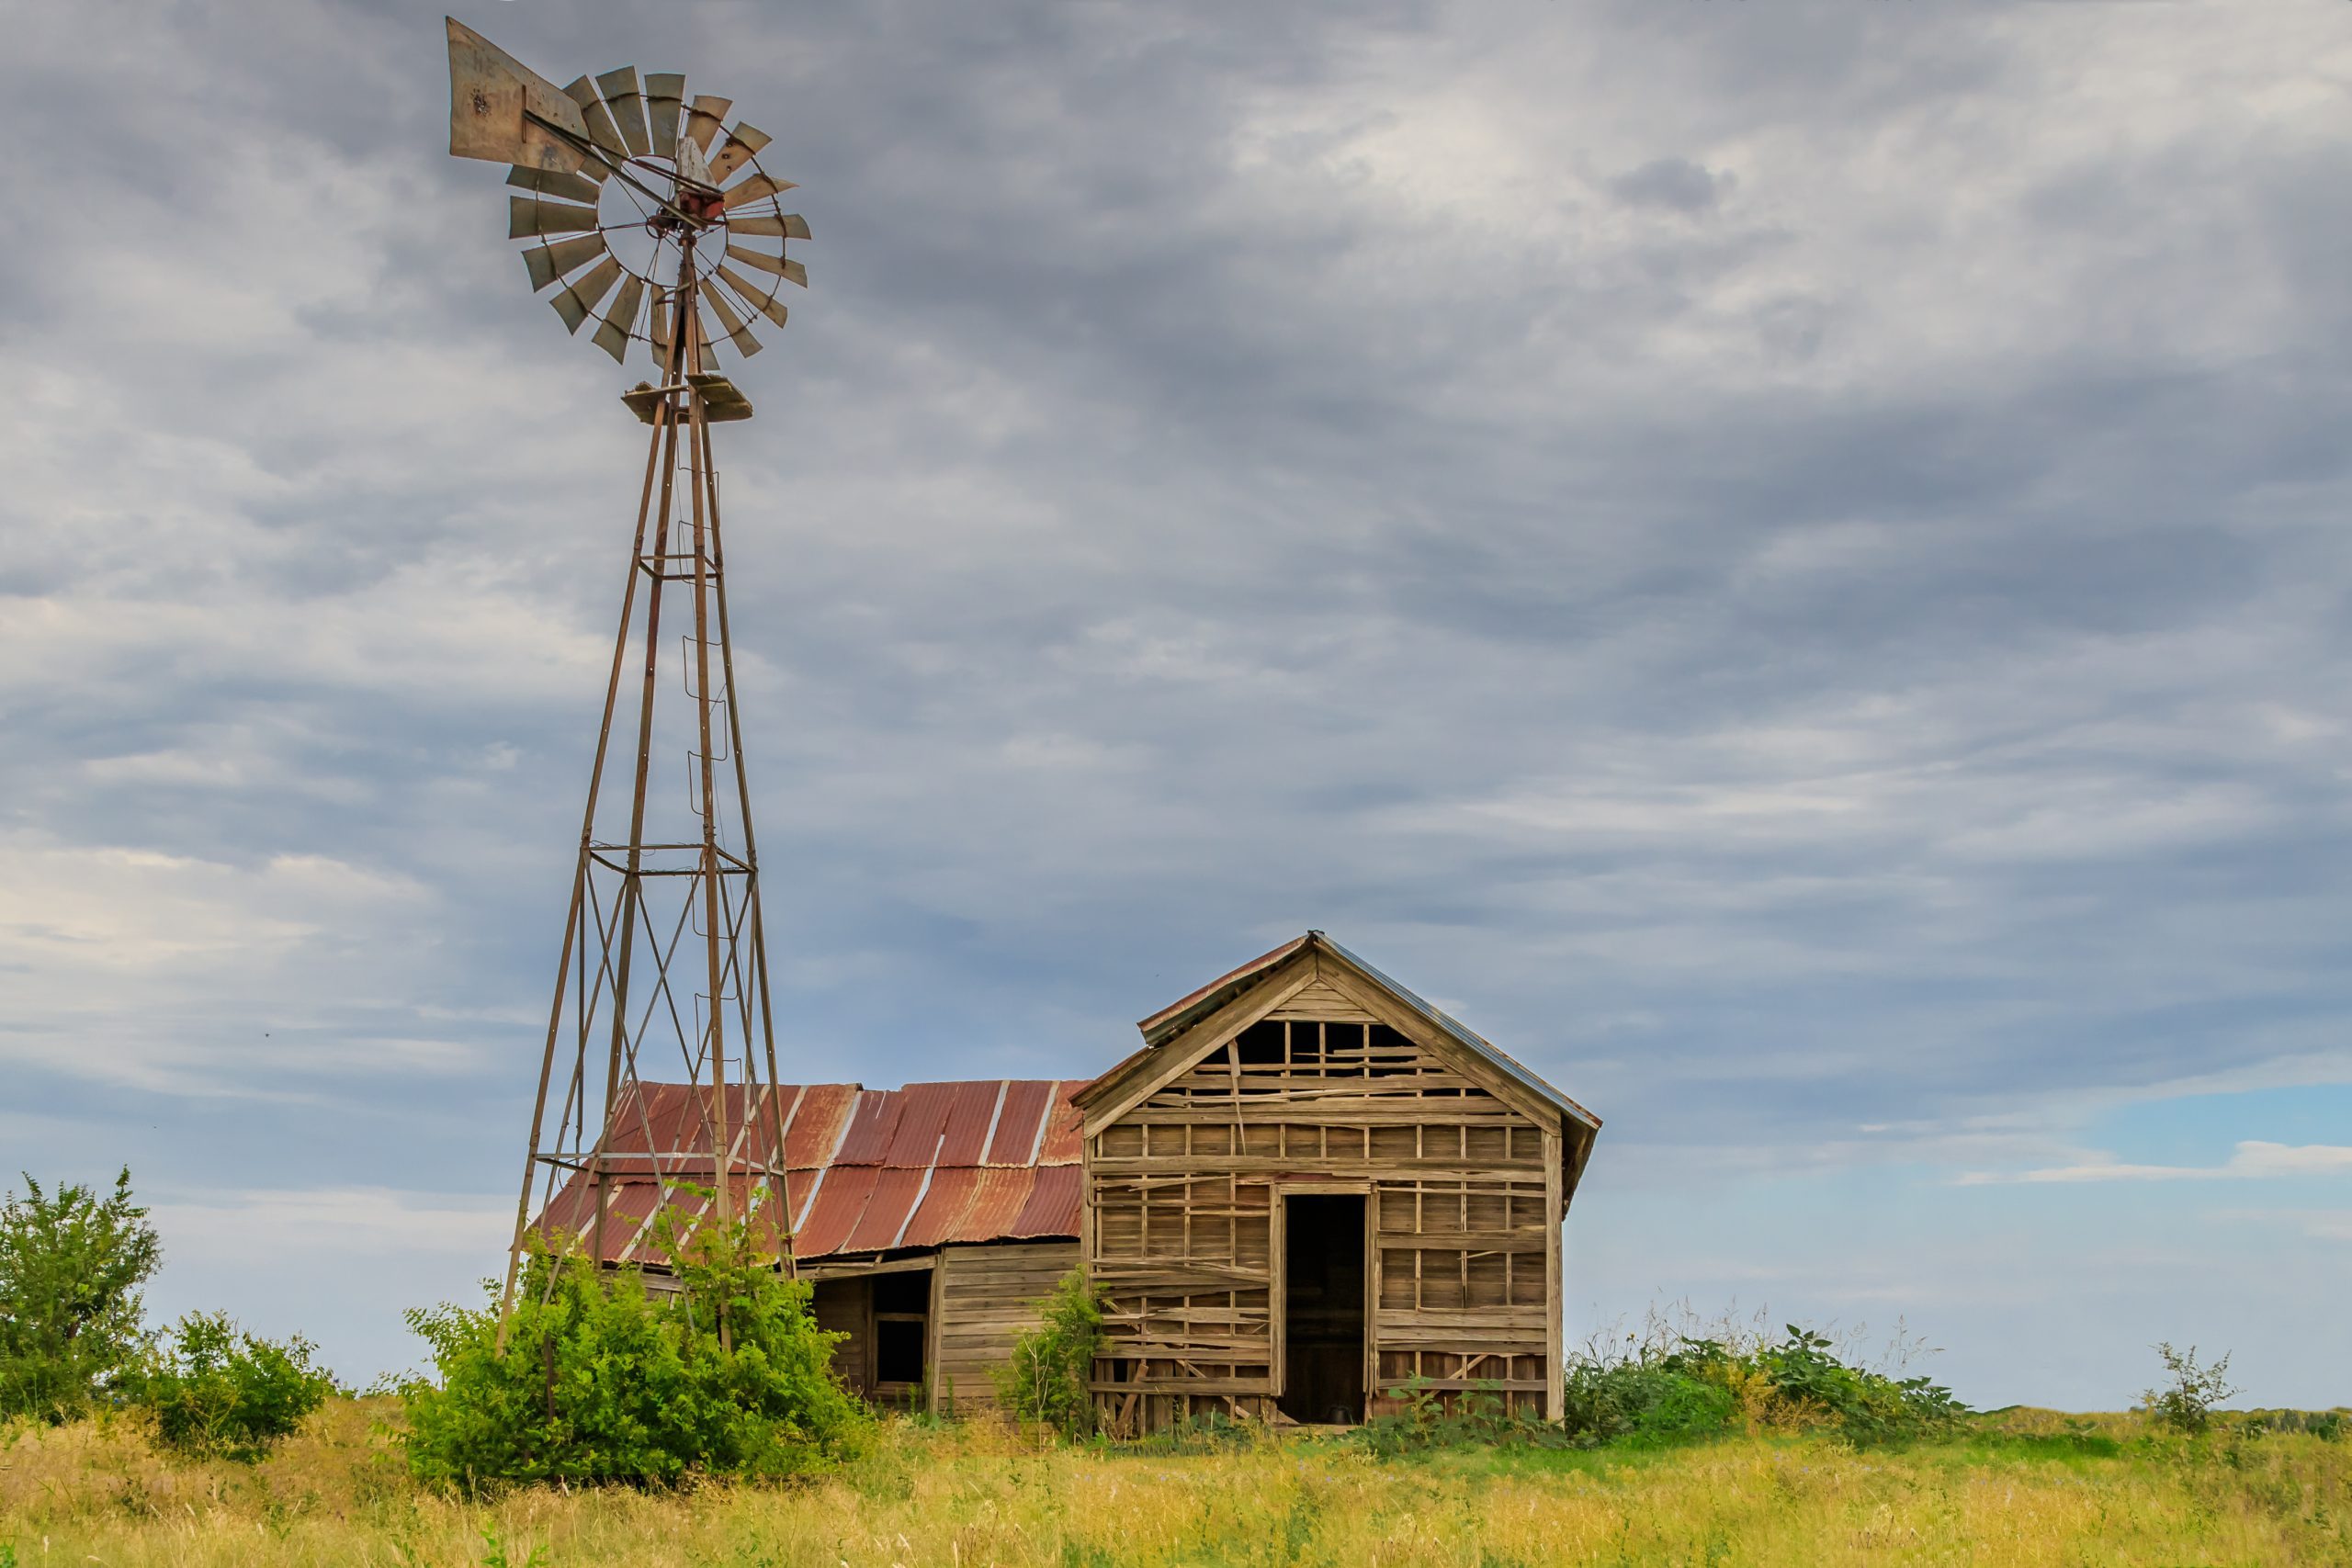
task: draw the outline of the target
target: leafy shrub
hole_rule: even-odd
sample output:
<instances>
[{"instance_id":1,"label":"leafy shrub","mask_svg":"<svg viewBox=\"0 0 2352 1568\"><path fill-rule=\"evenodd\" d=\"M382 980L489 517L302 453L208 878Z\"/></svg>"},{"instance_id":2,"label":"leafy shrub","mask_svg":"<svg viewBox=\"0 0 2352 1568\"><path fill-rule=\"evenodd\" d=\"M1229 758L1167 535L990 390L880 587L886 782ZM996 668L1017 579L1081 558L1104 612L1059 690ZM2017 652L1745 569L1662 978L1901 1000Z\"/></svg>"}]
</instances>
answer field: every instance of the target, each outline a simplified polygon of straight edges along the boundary
<instances>
[{"instance_id":1,"label":"leafy shrub","mask_svg":"<svg viewBox=\"0 0 2352 1568\"><path fill-rule=\"evenodd\" d=\"M1465 1390L1443 1391L1417 1377L1386 1392L1400 1408L1371 1416L1356 1430L1355 1438L1371 1451L1385 1457L1433 1449L1517 1444L1557 1447L1567 1442L1566 1432L1526 1410L1511 1410L1498 1383L1481 1382Z\"/></svg>"},{"instance_id":2,"label":"leafy shrub","mask_svg":"<svg viewBox=\"0 0 2352 1568\"><path fill-rule=\"evenodd\" d=\"M1968 1411L1948 1390L1923 1377L1898 1379L1849 1365L1838 1359L1826 1337L1789 1324L1784 1340L1758 1348L1751 1357L1752 1369L1770 1382L1773 1399L1786 1408L1823 1411L1853 1442L1865 1443L1904 1439L1950 1429Z\"/></svg>"},{"instance_id":3,"label":"leafy shrub","mask_svg":"<svg viewBox=\"0 0 2352 1568\"><path fill-rule=\"evenodd\" d=\"M1071 1438L1085 1435L1093 1429L1094 1407L1089 1384L1102 1337L1103 1317L1102 1295L1079 1269L1072 1269L1039 1305L1040 1326L1016 1337L1008 1361L991 1372L1003 1408L1021 1419L1045 1424Z\"/></svg>"},{"instance_id":4,"label":"leafy shrub","mask_svg":"<svg viewBox=\"0 0 2352 1568\"><path fill-rule=\"evenodd\" d=\"M2154 1347L2173 1380L2170 1387L2144 1392L2142 1405L2159 1424L2182 1434L2198 1435L2210 1429L2214 1407L2241 1391L2225 1380L2232 1354L2226 1353L2211 1365L2199 1364L2194 1345L2182 1352L2166 1342Z\"/></svg>"},{"instance_id":5,"label":"leafy shrub","mask_svg":"<svg viewBox=\"0 0 2352 1568\"><path fill-rule=\"evenodd\" d=\"M334 1388L332 1377L313 1363L314 1347L298 1335L282 1345L241 1331L225 1313L185 1315L167 1334L168 1349L155 1348L120 1378L119 1390L129 1405L149 1424L161 1446L187 1454L220 1454L241 1460L254 1460L296 1430Z\"/></svg>"},{"instance_id":6,"label":"leafy shrub","mask_svg":"<svg viewBox=\"0 0 2352 1568\"><path fill-rule=\"evenodd\" d=\"M1729 1430L1738 1416L1738 1402L1723 1381L1706 1379L1668 1353L1610 1360L1584 1357L1569 1361L1564 1370L1564 1431L1588 1446L1617 1440L1655 1446L1699 1439Z\"/></svg>"},{"instance_id":7,"label":"leafy shrub","mask_svg":"<svg viewBox=\"0 0 2352 1568\"><path fill-rule=\"evenodd\" d=\"M0 1416L24 1415L58 1424L88 1411L108 1381L134 1359L143 1346L141 1287L161 1262L160 1241L131 1198L126 1168L107 1197L93 1188L63 1183L49 1195L28 1174L26 1197L9 1196L0 1207Z\"/></svg>"},{"instance_id":8,"label":"leafy shrub","mask_svg":"<svg viewBox=\"0 0 2352 1568\"><path fill-rule=\"evenodd\" d=\"M1507 1408L1498 1392L1483 1386L1448 1396L1416 1382L1388 1392L1403 1407L1366 1423L1363 1439L1377 1452L1394 1452L1458 1444L1526 1443L1537 1445L1655 1447L1702 1440L1738 1429L1834 1428L1858 1445L1931 1437L1951 1429L1967 1412L1947 1389L1922 1377L1903 1378L1850 1364L1825 1335L1791 1324L1778 1339L1724 1325L1702 1337L1653 1321L1650 1334L1612 1353L1595 1347L1566 1361L1563 1380L1563 1419L1555 1425Z\"/></svg>"},{"instance_id":9,"label":"leafy shrub","mask_svg":"<svg viewBox=\"0 0 2352 1568\"><path fill-rule=\"evenodd\" d=\"M810 1314L811 1288L763 1262L745 1220L706 1226L684 1247L664 1236L681 1291L656 1293L637 1269L601 1269L575 1248L537 1249L531 1258L500 1354L496 1303L473 1311L448 1304L409 1314L410 1325L427 1342L441 1382L408 1387L408 1461L419 1478L474 1485L492 1481L669 1483L696 1472L770 1478L810 1471L844 1453L867 1426L867 1412L837 1381L829 1358L841 1336L818 1329Z\"/></svg>"}]
</instances>

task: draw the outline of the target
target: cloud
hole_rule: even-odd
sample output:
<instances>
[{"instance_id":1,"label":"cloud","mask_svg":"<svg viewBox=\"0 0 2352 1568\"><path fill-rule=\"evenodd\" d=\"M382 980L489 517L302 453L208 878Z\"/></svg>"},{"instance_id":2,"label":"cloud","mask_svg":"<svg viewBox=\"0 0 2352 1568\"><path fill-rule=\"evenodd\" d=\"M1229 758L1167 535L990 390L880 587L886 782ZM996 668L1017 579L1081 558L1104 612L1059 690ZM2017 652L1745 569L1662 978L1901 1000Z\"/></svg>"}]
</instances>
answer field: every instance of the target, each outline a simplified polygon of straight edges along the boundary
<instances>
[{"instance_id":1,"label":"cloud","mask_svg":"<svg viewBox=\"0 0 2352 1568\"><path fill-rule=\"evenodd\" d=\"M1655 159L1611 180L1610 188L1623 200L1634 205L1655 205L1690 214L1714 208L1723 186L1728 183L1702 166L1681 157Z\"/></svg>"},{"instance_id":2,"label":"cloud","mask_svg":"<svg viewBox=\"0 0 2352 1568\"><path fill-rule=\"evenodd\" d=\"M2037 1183L2229 1179L2271 1179L2352 1174L2352 1146L2314 1145L2300 1146L2250 1140L2238 1143L2231 1158L2219 1167L2204 1168L2123 1163L2104 1156L2075 1164L2006 1174L1970 1172L1958 1179L1962 1186L2004 1182Z\"/></svg>"},{"instance_id":3,"label":"cloud","mask_svg":"<svg viewBox=\"0 0 2352 1568\"><path fill-rule=\"evenodd\" d=\"M194 1195L150 1205L151 1220L171 1251L199 1254L209 1265L272 1262L292 1256L326 1258L349 1256L422 1255L491 1258L502 1252L512 1235L514 1209L512 1199L413 1191L374 1187L264 1190Z\"/></svg>"}]
</instances>

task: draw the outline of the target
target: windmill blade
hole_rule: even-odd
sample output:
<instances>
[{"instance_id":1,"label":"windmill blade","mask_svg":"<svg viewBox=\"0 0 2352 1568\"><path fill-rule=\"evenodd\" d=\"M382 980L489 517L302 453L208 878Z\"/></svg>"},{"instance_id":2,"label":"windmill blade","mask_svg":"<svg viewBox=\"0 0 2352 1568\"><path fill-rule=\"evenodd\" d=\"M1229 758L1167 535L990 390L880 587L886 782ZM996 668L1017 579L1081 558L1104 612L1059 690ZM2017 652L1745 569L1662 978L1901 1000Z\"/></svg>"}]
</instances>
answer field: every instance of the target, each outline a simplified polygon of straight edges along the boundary
<instances>
[{"instance_id":1,"label":"windmill blade","mask_svg":"<svg viewBox=\"0 0 2352 1568\"><path fill-rule=\"evenodd\" d=\"M686 135L703 153L707 154L715 140L724 128L724 117L732 106L732 100L703 94L694 99L687 114Z\"/></svg>"},{"instance_id":2,"label":"windmill blade","mask_svg":"<svg viewBox=\"0 0 2352 1568\"><path fill-rule=\"evenodd\" d=\"M626 280L594 335L594 342L619 363L625 363L628 344L631 341L645 288L644 280L631 274Z\"/></svg>"},{"instance_id":3,"label":"windmill blade","mask_svg":"<svg viewBox=\"0 0 2352 1568\"><path fill-rule=\"evenodd\" d=\"M791 239L808 240L811 236L805 220L798 214L729 214L725 223L729 232Z\"/></svg>"},{"instance_id":4,"label":"windmill blade","mask_svg":"<svg viewBox=\"0 0 2352 1568\"><path fill-rule=\"evenodd\" d=\"M628 151L595 85L589 76L582 74L562 90L578 106L591 139L597 146L616 160L626 158ZM602 169L593 158L585 161L588 167Z\"/></svg>"},{"instance_id":5,"label":"windmill blade","mask_svg":"<svg viewBox=\"0 0 2352 1568\"><path fill-rule=\"evenodd\" d=\"M797 187L795 182L782 180L760 172L727 192L722 202L723 207L729 209Z\"/></svg>"},{"instance_id":6,"label":"windmill blade","mask_svg":"<svg viewBox=\"0 0 2352 1568\"><path fill-rule=\"evenodd\" d=\"M760 351L761 344L750 332L748 326L728 303L723 294L714 290L703 290L700 297L708 302L713 311L727 329L726 339L747 358Z\"/></svg>"},{"instance_id":7,"label":"windmill blade","mask_svg":"<svg viewBox=\"0 0 2352 1568\"><path fill-rule=\"evenodd\" d=\"M763 293L747 280L722 263L717 269L717 275L752 306L779 327L787 325L788 310L772 293Z\"/></svg>"},{"instance_id":8,"label":"windmill blade","mask_svg":"<svg viewBox=\"0 0 2352 1568\"><path fill-rule=\"evenodd\" d=\"M652 152L656 157L675 158L679 121L684 110L684 93L685 79L683 73L648 73L644 79Z\"/></svg>"},{"instance_id":9,"label":"windmill blade","mask_svg":"<svg viewBox=\"0 0 2352 1568\"><path fill-rule=\"evenodd\" d=\"M471 29L448 17L447 25L451 94L450 146L451 154L564 173L577 172L584 156L559 132L567 131L585 139L587 130L578 107L559 89Z\"/></svg>"},{"instance_id":10,"label":"windmill blade","mask_svg":"<svg viewBox=\"0 0 2352 1568\"><path fill-rule=\"evenodd\" d=\"M729 134L727 141L710 161L714 179L722 182L772 141L769 136L746 123L739 122Z\"/></svg>"},{"instance_id":11,"label":"windmill blade","mask_svg":"<svg viewBox=\"0 0 2352 1568\"><path fill-rule=\"evenodd\" d=\"M580 237L528 248L522 253L535 293L543 290L560 277L607 253L606 243L601 233L591 233Z\"/></svg>"},{"instance_id":12,"label":"windmill blade","mask_svg":"<svg viewBox=\"0 0 2352 1568\"><path fill-rule=\"evenodd\" d=\"M650 141L638 75L634 67L625 67L597 75L596 82L613 115L629 153L639 156L650 155Z\"/></svg>"},{"instance_id":13,"label":"windmill blade","mask_svg":"<svg viewBox=\"0 0 2352 1568\"><path fill-rule=\"evenodd\" d=\"M725 254L730 258L786 278L802 287L807 288L807 276L805 266L797 261L780 256L772 257L742 246L729 243Z\"/></svg>"},{"instance_id":14,"label":"windmill blade","mask_svg":"<svg viewBox=\"0 0 2352 1568\"><path fill-rule=\"evenodd\" d=\"M656 287L652 296L648 335L654 356L666 371L671 356L674 317L672 291Z\"/></svg>"},{"instance_id":15,"label":"windmill blade","mask_svg":"<svg viewBox=\"0 0 2352 1568\"><path fill-rule=\"evenodd\" d=\"M598 182L607 172L593 161L588 161L580 175L563 174L537 170L526 165L516 165L510 171L507 185L548 196L594 206L601 196Z\"/></svg>"},{"instance_id":16,"label":"windmill blade","mask_svg":"<svg viewBox=\"0 0 2352 1568\"><path fill-rule=\"evenodd\" d=\"M553 297L550 303L574 334L594 309L612 289L622 275L622 268L616 259L608 256L574 285Z\"/></svg>"},{"instance_id":17,"label":"windmill blade","mask_svg":"<svg viewBox=\"0 0 2352 1568\"><path fill-rule=\"evenodd\" d=\"M510 197L510 239L594 231L598 227L596 209L521 196Z\"/></svg>"}]
</instances>

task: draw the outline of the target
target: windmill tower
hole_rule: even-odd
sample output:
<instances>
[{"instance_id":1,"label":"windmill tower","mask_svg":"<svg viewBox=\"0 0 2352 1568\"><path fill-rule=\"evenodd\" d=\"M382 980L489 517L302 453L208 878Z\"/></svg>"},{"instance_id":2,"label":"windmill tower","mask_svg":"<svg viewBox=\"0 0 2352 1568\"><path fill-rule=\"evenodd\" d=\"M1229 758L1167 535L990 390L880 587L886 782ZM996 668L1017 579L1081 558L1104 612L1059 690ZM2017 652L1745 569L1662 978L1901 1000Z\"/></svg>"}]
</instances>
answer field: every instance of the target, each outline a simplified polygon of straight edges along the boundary
<instances>
[{"instance_id":1,"label":"windmill tower","mask_svg":"<svg viewBox=\"0 0 2352 1568\"><path fill-rule=\"evenodd\" d=\"M784 252L808 229L776 200L791 186L759 166L769 137L740 120L727 128L729 99L687 95L683 75L620 69L557 87L450 18L451 153L510 164L510 223L534 292L547 293L562 321L623 363L644 343L656 372L621 400L650 429L646 463L551 1007L502 1304L502 1340L537 1201L546 1228L573 1233L598 1260L628 1258L658 1213L725 1223L772 1199L760 1235L790 1267L780 1112L759 880L729 631L713 425L750 418L752 405L715 365L718 341L744 357L759 351L749 318L786 323L781 284L807 285L804 268ZM649 1173L659 1201L651 1214L614 1201L623 1174L642 1192Z\"/></svg>"}]
</instances>

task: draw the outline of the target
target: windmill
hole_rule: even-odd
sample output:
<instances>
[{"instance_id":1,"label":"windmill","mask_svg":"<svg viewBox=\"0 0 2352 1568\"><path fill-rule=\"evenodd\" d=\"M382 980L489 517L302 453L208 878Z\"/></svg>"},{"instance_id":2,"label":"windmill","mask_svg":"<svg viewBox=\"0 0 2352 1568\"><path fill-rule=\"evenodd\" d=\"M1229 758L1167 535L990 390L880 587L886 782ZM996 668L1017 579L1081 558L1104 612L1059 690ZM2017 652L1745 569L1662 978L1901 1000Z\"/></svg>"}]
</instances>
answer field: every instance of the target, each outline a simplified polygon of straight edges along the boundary
<instances>
[{"instance_id":1,"label":"windmill","mask_svg":"<svg viewBox=\"0 0 2352 1568\"><path fill-rule=\"evenodd\" d=\"M729 622L712 425L751 417L751 404L715 364L716 343L747 357L760 349L750 319L786 323L782 283L806 286L805 269L784 253L809 231L777 200L792 186L759 166L770 137L729 115L730 100L687 94L683 75L622 68L558 88L453 18L448 20L452 155L510 164L510 226L530 281L576 336L594 320L593 341L622 364L642 342L657 369L621 400L650 431L635 532L580 840L502 1303L501 1341L529 1238L535 1186L545 1227L573 1232L600 1262L643 1258L655 1213L723 1223L772 1198L764 1235L780 1266L790 1267L780 1113L774 1041L758 875ZM640 1193L649 1170L659 1200L650 1213L614 1202L616 1176L632 1176Z\"/></svg>"}]
</instances>

